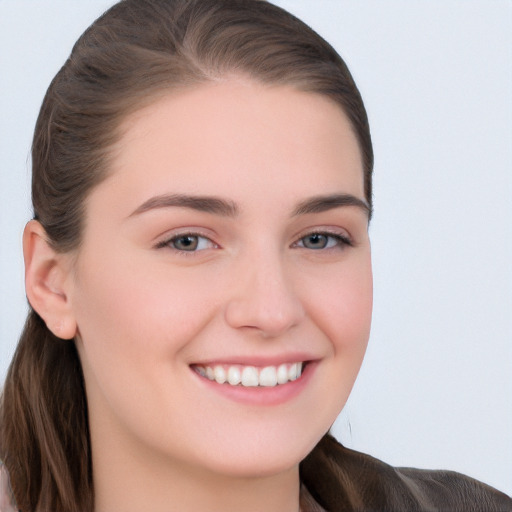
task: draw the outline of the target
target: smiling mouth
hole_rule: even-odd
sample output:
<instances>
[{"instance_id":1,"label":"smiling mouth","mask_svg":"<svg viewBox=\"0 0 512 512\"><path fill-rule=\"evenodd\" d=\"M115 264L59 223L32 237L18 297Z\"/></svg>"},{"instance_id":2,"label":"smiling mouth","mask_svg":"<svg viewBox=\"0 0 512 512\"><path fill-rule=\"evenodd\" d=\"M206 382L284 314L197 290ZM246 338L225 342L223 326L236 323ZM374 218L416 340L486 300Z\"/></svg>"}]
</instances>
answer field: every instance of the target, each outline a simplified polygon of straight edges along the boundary
<instances>
[{"instance_id":1,"label":"smiling mouth","mask_svg":"<svg viewBox=\"0 0 512 512\"><path fill-rule=\"evenodd\" d=\"M295 362L293 363L286 363L276 366L268 366L262 367L238 365L215 365L211 366L203 365L192 365L193 370L202 377L215 382L232 386L253 387L273 387L292 382L300 378L304 368L307 363L303 362Z\"/></svg>"}]
</instances>

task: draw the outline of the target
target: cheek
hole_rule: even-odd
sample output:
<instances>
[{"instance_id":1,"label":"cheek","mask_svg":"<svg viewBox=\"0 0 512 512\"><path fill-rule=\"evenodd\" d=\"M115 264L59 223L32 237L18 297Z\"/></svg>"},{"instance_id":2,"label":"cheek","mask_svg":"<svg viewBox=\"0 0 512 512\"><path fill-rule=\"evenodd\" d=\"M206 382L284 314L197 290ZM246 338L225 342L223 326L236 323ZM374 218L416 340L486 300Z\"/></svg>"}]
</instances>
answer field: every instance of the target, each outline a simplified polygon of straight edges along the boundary
<instances>
[{"instance_id":1,"label":"cheek","mask_svg":"<svg viewBox=\"0 0 512 512\"><path fill-rule=\"evenodd\" d=\"M305 421L315 421L319 432L332 425L346 403L360 369L366 349L370 332L372 309L372 282L371 261L369 255L363 259L356 260L347 265L341 265L336 269L327 269L323 276L317 274L315 279L316 287L311 287L315 292L309 294L307 304L310 317L329 345L327 356L318 371L318 386L315 390L316 399L322 397L315 412L317 418Z\"/></svg>"},{"instance_id":2,"label":"cheek","mask_svg":"<svg viewBox=\"0 0 512 512\"><path fill-rule=\"evenodd\" d=\"M317 319L317 323L330 340L335 355L352 356L360 360L365 352L370 332L373 298L373 284L370 253L363 258L356 258L338 269L327 270L323 280L324 286L315 286L315 293L309 295L308 304L313 317Z\"/></svg>"},{"instance_id":3,"label":"cheek","mask_svg":"<svg viewBox=\"0 0 512 512\"><path fill-rule=\"evenodd\" d=\"M139 417L154 417L162 424L169 425L178 420L169 417L169 411L161 405L180 400L176 384L189 368L183 362L187 347L198 335L214 314L215 299L199 278L195 283L187 273L172 273L168 268L120 262L114 265L100 267L91 260L89 267L81 269L74 300L80 339L77 344L85 377L90 413L103 418L101 422L120 421L142 434L145 427L139 422Z\"/></svg>"},{"instance_id":4,"label":"cheek","mask_svg":"<svg viewBox=\"0 0 512 512\"><path fill-rule=\"evenodd\" d=\"M124 262L118 262L107 266L105 260L96 262L90 259L88 267L81 269L74 299L78 328L83 347L83 355L89 359L91 366L102 368L115 365L117 371L128 373L133 370L150 373L149 369L154 363L165 360L172 362L171 356L183 349L211 317L214 313L215 299L210 297L202 279L191 280L191 276L183 273L170 273L169 268Z\"/></svg>"}]
</instances>

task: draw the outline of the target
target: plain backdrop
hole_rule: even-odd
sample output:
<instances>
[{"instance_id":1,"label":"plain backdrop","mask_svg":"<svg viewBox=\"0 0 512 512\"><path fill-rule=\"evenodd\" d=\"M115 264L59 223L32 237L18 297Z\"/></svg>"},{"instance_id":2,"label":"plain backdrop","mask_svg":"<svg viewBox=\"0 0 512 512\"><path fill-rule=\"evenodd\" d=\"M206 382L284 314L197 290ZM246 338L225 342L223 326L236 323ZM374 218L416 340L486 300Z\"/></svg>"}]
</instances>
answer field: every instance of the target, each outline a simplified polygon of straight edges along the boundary
<instances>
[{"instance_id":1,"label":"plain backdrop","mask_svg":"<svg viewBox=\"0 0 512 512\"><path fill-rule=\"evenodd\" d=\"M369 453L395 465L453 469L485 481L512 495L512 5L511 0L281 0L277 3L294 12L333 44L352 70L368 109L375 150L375 216L371 226L375 281L374 321L366 360L349 402L334 427L334 433L348 446ZM77 37L113 1L95 0L0 0L0 382L4 377L26 314L21 249L21 232L29 217L30 143L37 112L49 82L64 61Z\"/></svg>"}]
</instances>

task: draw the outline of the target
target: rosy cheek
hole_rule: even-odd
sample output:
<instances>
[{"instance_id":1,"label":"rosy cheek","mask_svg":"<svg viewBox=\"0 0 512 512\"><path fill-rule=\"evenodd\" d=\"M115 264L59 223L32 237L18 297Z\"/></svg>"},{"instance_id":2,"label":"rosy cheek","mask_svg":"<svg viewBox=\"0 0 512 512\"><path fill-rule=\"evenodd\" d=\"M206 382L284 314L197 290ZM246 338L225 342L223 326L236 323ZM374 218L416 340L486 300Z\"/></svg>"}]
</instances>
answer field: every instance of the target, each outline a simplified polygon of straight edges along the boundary
<instances>
[{"instance_id":1,"label":"rosy cheek","mask_svg":"<svg viewBox=\"0 0 512 512\"><path fill-rule=\"evenodd\" d=\"M325 331L333 342L335 350L357 354L364 353L370 332L373 297L371 269L367 266L360 271L348 272L338 278L329 288L328 292L318 297L316 308L316 317L320 319Z\"/></svg>"}]
</instances>

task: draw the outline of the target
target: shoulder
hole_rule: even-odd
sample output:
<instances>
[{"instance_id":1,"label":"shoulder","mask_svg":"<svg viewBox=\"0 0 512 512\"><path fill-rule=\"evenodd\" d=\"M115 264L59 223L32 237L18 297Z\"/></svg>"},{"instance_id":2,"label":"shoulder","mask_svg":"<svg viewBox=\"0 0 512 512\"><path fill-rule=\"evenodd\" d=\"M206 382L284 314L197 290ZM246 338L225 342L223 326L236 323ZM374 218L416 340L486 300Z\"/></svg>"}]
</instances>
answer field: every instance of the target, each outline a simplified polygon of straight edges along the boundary
<instances>
[{"instance_id":1,"label":"shoulder","mask_svg":"<svg viewBox=\"0 0 512 512\"><path fill-rule=\"evenodd\" d=\"M373 510L399 512L441 511L452 512L458 510L468 512L512 512L512 499L494 488L463 475L449 471L432 471L409 468L395 468L368 455L345 448L330 435L326 435L301 464L301 479L315 500L328 511L349 510L360 511Z\"/></svg>"},{"instance_id":2,"label":"shoulder","mask_svg":"<svg viewBox=\"0 0 512 512\"><path fill-rule=\"evenodd\" d=\"M451 510L446 508L446 503L453 503L452 510L479 511L512 511L512 499L494 488L467 476L451 471L433 471L410 468L396 468L396 473L408 486L410 490L415 492L419 496L427 496L436 510Z\"/></svg>"}]
</instances>

